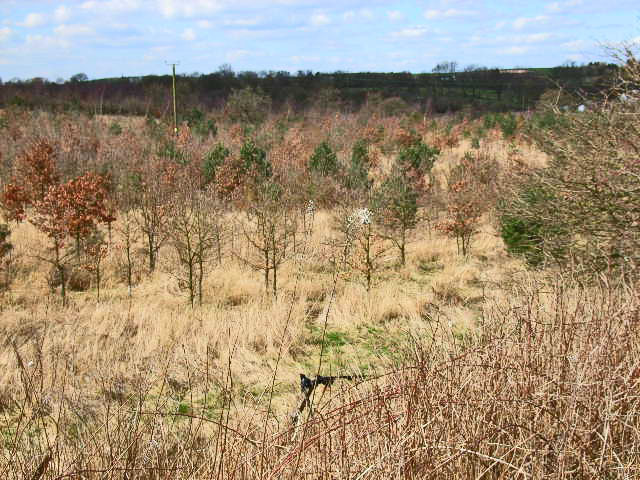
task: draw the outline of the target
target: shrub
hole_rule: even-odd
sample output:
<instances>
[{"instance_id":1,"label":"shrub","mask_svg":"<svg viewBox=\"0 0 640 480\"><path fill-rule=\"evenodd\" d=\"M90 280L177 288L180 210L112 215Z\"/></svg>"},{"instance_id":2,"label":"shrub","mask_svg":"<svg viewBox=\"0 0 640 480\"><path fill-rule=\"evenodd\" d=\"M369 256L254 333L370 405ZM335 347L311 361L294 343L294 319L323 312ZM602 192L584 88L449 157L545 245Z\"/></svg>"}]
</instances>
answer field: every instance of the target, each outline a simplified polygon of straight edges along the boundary
<instances>
[{"instance_id":1,"label":"shrub","mask_svg":"<svg viewBox=\"0 0 640 480\"><path fill-rule=\"evenodd\" d=\"M163 158L169 159L178 163L184 163L185 159L185 155L180 149L175 140L171 138L167 138L160 145L158 151L158 155Z\"/></svg>"},{"instance_id":2,"label":"shrub","mask_svg":"<svg viewBox=\"0 0 640 480\"><path fill-rule=\"evenodd\" d=\"M512 137L516 132L518 124L517 119L510 111L509 113L503 114L498 113L485 115L483 122L484 129L490 130L499 127L504 137L507 138Z\"/></svg>"},{"instance_id":3,"label":"shrub","mask_svg":"<svg viewBox=\"0 0 640 480\"><path fill-rule=\"evenodd\" d=\"M216 172L219 166L223 164L231 152L221 143L218 143L213 149L206 154L203 160L202 169L205 184L215 182L216 178Z\"/></svg>"},{"instance_id":4,"label":"shrub","mask_svg":"<svg viewBox=\"0 0 640 480\"><path fill-rule=\"evenodd\" d=\"M371 183L368 177L369 167L370 161L368 151L368 146L367 142L361 139L356 142L353 147L350 164L346 173L345 185L348 189L355 190L363 190L369 188Z\"/></svg>"},{"instance_id":5,"label":"shrub","mask_svg":"<svg viewBox=\"0 0 640 480\"><path fill-rule=\"evenodd\" d=\"M514 114L510 112L503 115L499 115L497 120L503 135L503 137L508 138L514 136L517 130L518 123L517 119Z\"/></svg>"},{"instance_id":6,"label":"shrub","mask_svg":"<svg viewBox=\"0 0 640 480\"><path fill-rule=\"evenodd\" d=\"M418 171L425 172L431 171L435 161L440 152L437 148L428 146L420 140L406 147L401 150L398 159L399 163L403 166L414 169Z\"/></svg>"},{"instance_id":7,"label":"shrub","mask_svg":"<svg viewBox=\"0 0 640 480\"><path fill-rule=\"evenodd\" d=\"M253 140L249 139L241 146L240 157L242 161L243 167L246 173L252 172L252 171L264 178L269 178L272 174L272 164L268 161L266 151L255 144Z\"/></svg>"},{"instance_id":8,"label":"shrub","mask_svg":"<svg viewBox=\"0 0 640 480\"><path fill-rule=\"evenodd\" d=\"M74 266L76 267L71 268L66 278L66 285L69 291L80 292L88 291L91 286L91 273L79 266ZM57 276L58 282L60 281L60 277L58 273Z\"/></svg>"},{"instance_id":9,"label":"shrub","mask_svg":"<svg viewBox=\"0 0 640 480\"><path fill-rule=\"evenodd\" d=\"M545 201L547 193L541 188L530 185L521 188L518 201L527 207L523 211L515 212L512 206L503 201L498 202L500 233L509 253L522 256L530 266L538 266L544 261L543 250L544 239L553 228L545 223L542 216L530 216L525 213L539 211ZM556 226L556 233L560 233Z\"/></svg>"},{"instance_id":10,"label":"shrub","mask_svg":"<svg viewBox=\"0 0 640 480\"><path fill-rule=\"evenodd\" d=\"M532 242L541 245L541 254L563 265L573 265L583 272L601 272L621 269L626 272L636 272L640 263L640 196L638 192L640 137L640 102L611 101L624 95L637 98L634 88L640 81L640 72L637 61L631 52L625 52L628 61L621 69L618 83L597 108L578 114L555 110L554 114L559 120L553 130L533 129L533 138L550 159L547 167L525 171L513 179L512 188L503 201L504 208L502 212L505 240L511 250L531 255ZM533 184L535 195L530 191Z\"/></svg>"},{"instance_id":11,"label":"shrub","mask_svg":"<svg viewBox=\"0 0 640 480\"><path fill-rule=\"evenodd\" d=\"M257 125L261 124L266 119L271 107L271 99L264 94L261 89L254 90L249 87L239 90L234 90L230 95L226 103L225 112L228 118L232 121L244 124Z\"/></svg>"},{"instance_id":12,"label":"shrub","mask_svg":"<svg viewBox=\"0 0 640 480\"><path fill-rule=\"evenodd\" d=\"M324 176L332 175L338 172L339 164L337 156L328 143L329 142L324 141L316 147L309 161L309 170L310 170Z\"/></svg>"},{"instance_id":13,"label":"shrub","mask_svg":"<svg viewBox=\"0 0 640 480\"><path fill-rule=\"evenodd\" d=\"M196 108L194 108L182 116L182 121L186 122L193 132L200 136L206 136L211 133L214 137L217 133L217 127L215 123L212 119L208 119L203 112Z\"/></svg>"},{"instance_id":14,"label":"shrub","mask_svg":"<svg viewBox=\"0 0 640 480\"><path fill-rule=\"evenodd\" d=\"M110 124L109 129L109 133L115 136L119 136L122 132L122 128L120 124L116 121L114 121Z\"/></svg>"},{"instance_id":15,"label":"shrub","mask_svg":"<svg viewBox=\"0 0 640 480\"><path fill-rule=\"evenodd\" d=\"M406 112L409 108L408 104L400 97L391 97L384 99L381 103L381 109L384 116L396 116L400 115L404 112Z\"/></svg>"}]
</instances>

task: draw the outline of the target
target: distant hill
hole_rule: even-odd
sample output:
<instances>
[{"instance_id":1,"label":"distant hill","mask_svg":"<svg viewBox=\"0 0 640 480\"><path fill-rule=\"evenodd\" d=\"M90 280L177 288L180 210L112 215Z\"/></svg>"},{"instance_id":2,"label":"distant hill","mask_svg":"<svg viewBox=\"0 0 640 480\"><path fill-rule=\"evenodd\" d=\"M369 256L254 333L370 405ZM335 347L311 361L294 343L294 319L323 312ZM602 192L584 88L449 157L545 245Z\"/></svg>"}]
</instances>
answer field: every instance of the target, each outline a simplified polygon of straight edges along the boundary
<instances>
[{"instance_id":1,"label":"distant hill","mask_svg":"<svg viewBox=\"0 0 640 480\"><path fill-rule=\"evenodd\" d=\"M222 107L232 90L247 88L259 90L271 98L274 109L288 108L297 111L313 106L330 106L350 110L357 109L372 99L386 102L389 109L398 108L408 105L420 110L435 113L455 112L463 109L480 112L489 111L521 111L533 108L544 91L561 85L569 91L581 91L588 95L607 87L617 68L616 64L592 63L585 65L567 65L551 68L536 68L492 69L477 67L455 72L455 63L445 63L433 73L412 74L408 72L390 73L362 72L357 73L341 72L325 73L300 71L295 74L281 71L235 73L228 66L210 74L179 75L177 81L178 99L181 111L194 110L207 111ZM0 108L14 106L61 111L78 110L95 113L164 116L171 110L171 75L109 78L90 80L83 74L76 74L69 81L53 83L41 78L26 80L14 80L0 85Z\"/></svg>"}]
</instances>

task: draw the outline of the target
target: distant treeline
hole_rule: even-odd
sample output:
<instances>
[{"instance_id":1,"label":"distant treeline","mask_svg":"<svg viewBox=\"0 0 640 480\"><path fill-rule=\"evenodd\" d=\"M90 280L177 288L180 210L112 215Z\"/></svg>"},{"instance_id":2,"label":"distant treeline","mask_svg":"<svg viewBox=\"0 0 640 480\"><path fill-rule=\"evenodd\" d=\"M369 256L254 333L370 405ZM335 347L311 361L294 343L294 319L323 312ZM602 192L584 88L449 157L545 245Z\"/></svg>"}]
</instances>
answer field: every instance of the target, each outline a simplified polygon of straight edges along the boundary
<instances>
[{"instance_id":1,"label":"distant treeline","mask_svg":"<svg viewBox=\"0 0 640 480\"><path fill-rule=\"evenodd\" d=\"M579 66L571 64L545 69L492 69L472 66L458 72L456 62L442 62L430 73L413 74L408 72L394 73L348 72L320 73L301 71L294 74L284 71L254 72L235 72L226 64L211 74L179 75L177 79L177 95L181 112L196 109L207 111L223 107L228 96L234 90L249 88L259 91L271 98L272 109L298 111L311 107L357 110L371 97L382 100L395 99L386 103L389 110L407 104L421 111L436 113L454 112L464 109L479 112L521 111L533 108L544 91L560 85L570 91L581 91L588 95L606 88L617 69L615 64L595 63ZM51 82L45 79L15 80L0 84L0 107L18 106L59 111L83 111L91 113L164 116L171 111L171 89L172 79L170 75L155 75L89 80L85 74L78 74L65 81Z\"/></svg>"}]
</instances>

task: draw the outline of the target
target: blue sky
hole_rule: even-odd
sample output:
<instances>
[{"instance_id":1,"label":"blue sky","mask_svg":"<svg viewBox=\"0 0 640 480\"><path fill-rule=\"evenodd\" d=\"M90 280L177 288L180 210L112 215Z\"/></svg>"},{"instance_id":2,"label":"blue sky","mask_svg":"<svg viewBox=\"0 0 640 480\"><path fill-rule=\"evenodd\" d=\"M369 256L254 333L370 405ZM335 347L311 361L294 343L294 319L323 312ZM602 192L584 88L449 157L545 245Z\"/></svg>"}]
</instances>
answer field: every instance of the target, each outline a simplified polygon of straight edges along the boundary
<instances>
[{"instance_id":1,"label":"blue sky","mask_svg":"<svg viewBox=\"0 0 640 480\"><path fill-rule=\"evenodd\" d=\"M235 71L251 70L376 71L430 71L436 63L445 60L457 61L460 66L475 64L491 67L552 66L568 61L584 62L608 60L601 45L640 40L640 2L636 0L566 0L544 1L506 0L438 0L408 1L360 0L0 0L0 75L1 79L43 77L53 80L82 72L94 78L169 72L165 62L179 62L178 71L184 73L216 71L221 64L230 64Z\"/></svg>"}]
</instances>

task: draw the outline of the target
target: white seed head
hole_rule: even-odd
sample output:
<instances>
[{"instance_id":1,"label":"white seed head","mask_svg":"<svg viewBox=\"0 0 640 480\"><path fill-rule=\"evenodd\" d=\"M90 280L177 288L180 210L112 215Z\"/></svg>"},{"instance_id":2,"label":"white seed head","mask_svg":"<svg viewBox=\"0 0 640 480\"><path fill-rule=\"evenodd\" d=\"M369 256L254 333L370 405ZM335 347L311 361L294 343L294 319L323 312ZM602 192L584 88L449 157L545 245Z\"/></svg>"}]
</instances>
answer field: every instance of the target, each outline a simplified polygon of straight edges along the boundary
<instances>
[{"instance_id":1,"label":"white seed head","mask_svg":"<svg viewBox=\"0 0 640 480\"><path fill-rule=\"evenodd\" d=\"M360 224L365 225L367 225L371 224L372 220L373 214L369 209L365 208L360 208L362 209L359 209L354 212Z\"/></svg>"},{"instance_id":2,"label":"white seed head","mask_svg":"<svg viewBox=\"0 0 640 480\"><path fill-rule=\"evenodd\" d=\"M307 214L309 215L313 215L315 211L315 202L314 204L313 200L309 200L307 204L306 211Z\"/></svg>"}]
</instances>

